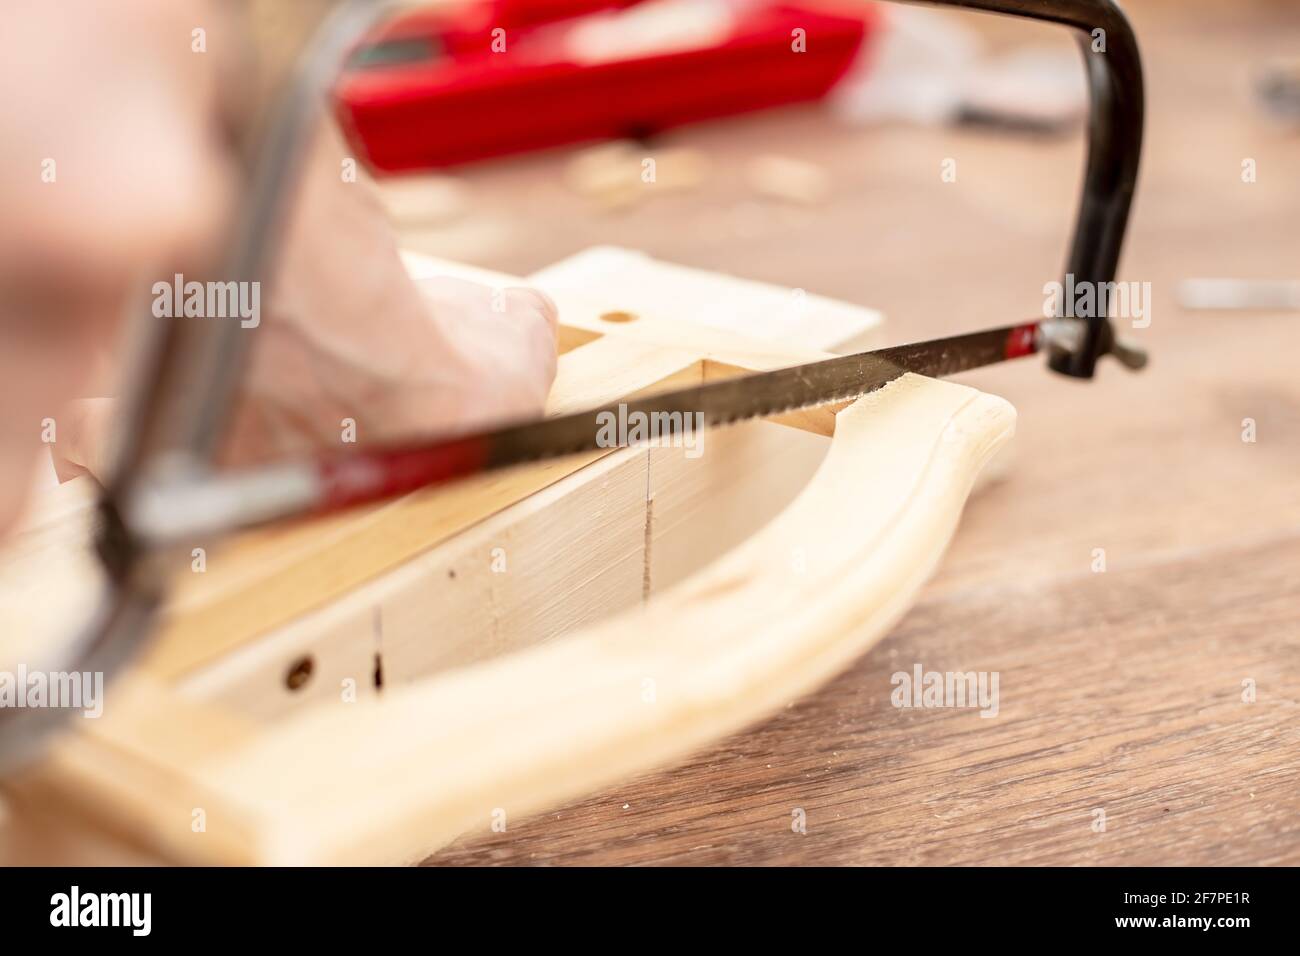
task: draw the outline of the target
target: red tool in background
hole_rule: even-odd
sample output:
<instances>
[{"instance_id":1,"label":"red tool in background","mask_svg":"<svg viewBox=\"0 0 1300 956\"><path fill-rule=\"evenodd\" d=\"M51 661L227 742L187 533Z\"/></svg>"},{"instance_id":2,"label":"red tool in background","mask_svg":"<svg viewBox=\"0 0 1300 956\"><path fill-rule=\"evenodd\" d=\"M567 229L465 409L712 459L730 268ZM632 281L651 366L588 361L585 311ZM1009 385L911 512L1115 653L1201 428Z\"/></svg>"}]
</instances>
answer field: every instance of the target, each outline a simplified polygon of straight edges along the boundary
<instances>
[{"instance_id":1,"label":"red tool in background","mask_svg":"<svg viewBox=\"0 0 1300 956\"><path fill-rule=\"evenodd\" d=\"M854 5L852 16L829 12L824 4L732 2L714 0L497 0L404 14L357 50L336 91L342 124L376 170L395 171L452 165L506 154L592 140L641 137L686 123L823 97L845 73L880 21L874 7Z\"/></svg>"}]
</instances>

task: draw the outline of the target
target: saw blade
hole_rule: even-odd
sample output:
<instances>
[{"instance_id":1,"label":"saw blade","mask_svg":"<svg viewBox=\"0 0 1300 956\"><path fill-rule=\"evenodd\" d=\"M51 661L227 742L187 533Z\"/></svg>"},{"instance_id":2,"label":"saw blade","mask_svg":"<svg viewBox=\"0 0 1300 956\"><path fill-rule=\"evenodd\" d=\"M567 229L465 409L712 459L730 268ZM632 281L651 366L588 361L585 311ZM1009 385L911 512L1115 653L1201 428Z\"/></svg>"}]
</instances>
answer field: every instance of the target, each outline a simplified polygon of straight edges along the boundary
<instances>
[{"instance_id":1,"label":"saw blade","mask_svg":"<svg viewBox=\"0 0 1300 956\"><path fill-rule=\"evenodd\" d=\"M633 445L649 439L665 445L681 441L687 429L707 428L856 398L880 388L908 372L938 378L1038 352L1042 343L1041 323L1031 322L832 358L816 362L750 374L616 402L544 420L512 425L417 448L383 453L381 462L364 453L325 464L319 475L324 485L319 505L326 510L374 499L379 484L385 496L483 471L555 457Z\"/></svg>"},{"instance_id":2,"label":"saw blade","mask_svg":"<svg viewBox=\"0 0 1300 956\"><path fill-rule=\"evenodd\" d=\"M1032 354L1043 346L1044 323L1031 322L854 354L614 402L575 413L512 425L405 448L366 450L319 460L288 462L181 483L160 481L137 489L123 523L136 536L157 544L201 533L220 532L377 501L484 472L545 459L647 443L671 446L690 442L702 429L854 399L879 389L907 373L940 377Z\"/></svg>"},{"instance_id":3,"label":"saw blade","mask_svg":"<svg viewBox=\"0 0 1300 956\"><path fill-rule=\"evenodd\" d=\"M676 390L615 402L580 412L488 432L477 436L486 441L486 467L501 467L537 459L638 443L627 439L630 429L609 427L612 423L635 422L657 423L653 437L662 443L678 439L684 429L713 427L853 399L878 389L908 372L933 377L941 377L1032 353L1037 350L1038 323L993 329L839 357L763 372L747 374Z\"/></svg>"}]
</instances>

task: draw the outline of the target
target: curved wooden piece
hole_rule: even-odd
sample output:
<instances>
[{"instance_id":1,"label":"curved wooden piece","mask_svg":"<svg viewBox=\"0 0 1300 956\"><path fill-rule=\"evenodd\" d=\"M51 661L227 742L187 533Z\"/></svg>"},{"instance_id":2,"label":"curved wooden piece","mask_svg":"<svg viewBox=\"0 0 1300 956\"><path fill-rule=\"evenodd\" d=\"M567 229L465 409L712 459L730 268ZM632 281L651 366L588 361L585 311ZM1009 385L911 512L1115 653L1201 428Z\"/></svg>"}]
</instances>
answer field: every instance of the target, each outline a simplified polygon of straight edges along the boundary
<instances>
[{"instance_id":1,"label":"curved wooden piece","mask_svg":"<svg viewBox=\"0 0 1300 956\"><path fill-rule=\"evenodd\" d=\"M517 819L627 775L663 764L765 716L828 679L880 639L904 612L946 547L978 470L1013 431L1015 414L1009 403L966 387L908 375L840 412L828 457L805 490L779 517L749 541L646 605L554 643L429 678L347 707L319 705L253 735L245 746L211 753L193 769L204 788L252 816L243 820L246 857L269 863L400 862L419 858L464 832L489 825L497 807Z\"/></svg>"}]
</instances>

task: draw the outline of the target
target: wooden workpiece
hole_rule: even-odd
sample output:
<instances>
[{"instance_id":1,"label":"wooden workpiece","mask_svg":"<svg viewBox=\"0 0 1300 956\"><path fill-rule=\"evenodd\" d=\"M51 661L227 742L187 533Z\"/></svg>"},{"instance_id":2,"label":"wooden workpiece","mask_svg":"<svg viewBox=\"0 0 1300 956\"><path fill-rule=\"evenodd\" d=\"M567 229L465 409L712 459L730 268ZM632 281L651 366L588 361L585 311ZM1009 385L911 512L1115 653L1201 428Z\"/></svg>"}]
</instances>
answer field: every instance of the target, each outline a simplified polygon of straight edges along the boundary
<instances>
[{"instance_id":1,"label":"wooden workpiece","mask_svg":"<svg viewBox=\"0 0 1300 956\"><path fill-rule=\"evenodd\" d=\"M246 535L213 551L201 575L180 567L166 626L131 672L110 687L102 720L77 721L40 762L5 783L21 826L83 827L164 859L233 863L405 862L418 859L489 817L520 818L640 770L664 765L775 710L825 681L889 630L940 558L979 470L1011 434L1015 415L1007 403L966 387L908 375L859 400L703 433L707 447L633 447L528 466L331 519ZM706 309L730 288L770 317L789 291L688 272L616 250L599 250L531 279L560 302L568 344L550 401L552 413L673 385L820 358L826 354L655 315L662 287L684 282ZM88 500L75 481L53 492L53 511L17 542L23 565L70 587L79 573L76 502ZM846 338L872 332L879 318L853 309ZM467 271L412 257L416 275ZM34 603L23 589L6 588L5 607ZM49 528L70 528L65 548L48 547ZM475 274L498 286L520 279ZM631 285L621 262L643 277Z\"/></svg>"}]
</instances>

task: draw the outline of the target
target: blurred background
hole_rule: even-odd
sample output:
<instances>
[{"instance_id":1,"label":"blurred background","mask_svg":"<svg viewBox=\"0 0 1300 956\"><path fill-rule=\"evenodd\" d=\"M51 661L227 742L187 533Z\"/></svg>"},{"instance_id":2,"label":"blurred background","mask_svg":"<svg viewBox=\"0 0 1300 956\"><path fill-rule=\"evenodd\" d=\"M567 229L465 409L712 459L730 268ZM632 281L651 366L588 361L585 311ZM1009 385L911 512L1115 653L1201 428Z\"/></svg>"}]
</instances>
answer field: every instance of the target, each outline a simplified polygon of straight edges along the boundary
<instances>
[{"instance_id":1,"label":"blurred background","mask_svg":"<svg viewBox=\"0 0 1300 956\"><path fill-rule=\"evenodd\" d=\"M655 257L838 297L885 311L891 338L938 334L1038 314L1043 284L1060 277L1081 175L1086 97L1079 51L1067 30L979 13L859 2L671 0L634 4L581 0L509 0L442 7L391 23L340 85L340 114L355 146L374 163L405 247L523 276L594 243L639 247ZM1300 6L1288 0L1134 0L1124 5L1139 37L1148 77L1146 142L1138 198L1119 278L1152 283L1153 313L1163 319L1179 312L1179 281L1199 277L1297 279L1300 201ZM1148 334L1158 340L1173 324L1157 320ZM1245 159L1255 160L1255 181L1242 182ZM804 58L789 56L804 29ZM645 182L645 160L654 160L654 182Z\"/></svg>"}]
</instances>

